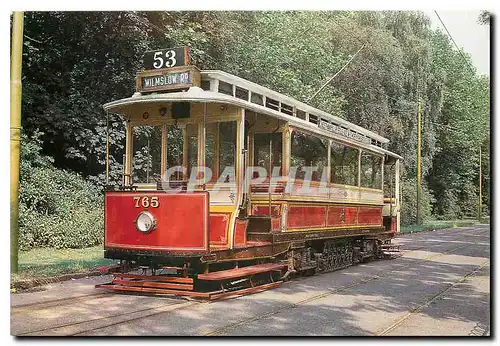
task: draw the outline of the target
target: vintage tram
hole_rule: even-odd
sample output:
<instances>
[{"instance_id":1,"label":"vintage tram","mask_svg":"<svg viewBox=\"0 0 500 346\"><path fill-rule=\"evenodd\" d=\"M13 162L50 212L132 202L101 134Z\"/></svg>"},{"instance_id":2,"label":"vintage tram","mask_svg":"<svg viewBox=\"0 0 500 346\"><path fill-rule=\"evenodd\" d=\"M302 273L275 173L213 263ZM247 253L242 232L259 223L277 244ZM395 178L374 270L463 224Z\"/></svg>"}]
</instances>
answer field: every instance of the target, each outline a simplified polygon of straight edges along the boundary
<instances>
[{"instance_id":1,"label":"vintage tram","mask_svg":"<svg viewBox=\"0 0 500 346\"><path fill-rule=\"evenodd\" d=\"M105 257L121 260L123 271L114 274L113 282L97 286L111 290L181 295L213 299L275 287L293 273L332 271L368 259L386 256L396 250L390 241L399 230L399 169L401 156L386 150L388 139L344 120L267 88L225 72L212 70L200 71L189 63L188 51L184 47L145 53L145 70L137 73L137 90L133 96L104 104L107 114L119 114L126 122L126 137L122 185L108 188L105 194Z\"/></svg>"}]
</instances>

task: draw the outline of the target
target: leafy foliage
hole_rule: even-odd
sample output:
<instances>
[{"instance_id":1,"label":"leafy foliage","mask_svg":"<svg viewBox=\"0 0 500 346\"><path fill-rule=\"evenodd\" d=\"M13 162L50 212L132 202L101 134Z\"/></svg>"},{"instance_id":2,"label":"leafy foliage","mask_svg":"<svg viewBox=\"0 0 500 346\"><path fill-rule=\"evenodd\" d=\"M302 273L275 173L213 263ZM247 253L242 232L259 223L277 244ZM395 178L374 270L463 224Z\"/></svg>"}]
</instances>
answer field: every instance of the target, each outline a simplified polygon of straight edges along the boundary
<instances>
[{"instance_id":1,"label":"leafy foliage","mask_svg":"<svg viewBox=\"0 0 500 346\"><path fill-rule=\"evenodd\" d=\"M89 182L85 181L79 174L72 172L55 168L51 157L40 155L42 141L38 138L44 134L37 132L30 138L25 135L22 137L20 174L21 178L19 201L20 214L19 223L19 247L22 251L37 247L74 248L96 245L102 243L103 233L103 201L99 190Z\"/></svg>"}]
</instances>

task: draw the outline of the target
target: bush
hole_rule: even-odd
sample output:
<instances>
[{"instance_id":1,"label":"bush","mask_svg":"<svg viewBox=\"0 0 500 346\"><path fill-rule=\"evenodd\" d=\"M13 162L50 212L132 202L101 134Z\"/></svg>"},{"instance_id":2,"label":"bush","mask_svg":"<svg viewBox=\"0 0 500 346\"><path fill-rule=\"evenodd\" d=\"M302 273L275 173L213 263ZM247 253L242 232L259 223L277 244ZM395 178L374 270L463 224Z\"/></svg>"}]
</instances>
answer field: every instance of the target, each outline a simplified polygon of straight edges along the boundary
<instances>
[{"instance_id":1,"label":"bush","mask_svg":"<svg viewBox=\"0 0 500 346\"><path fill-rule=\"evenodd\" d=\"M401 182L402 197L401 206L401 225L409 225L416 224L417 198L417 194L416 179L412 178L413 179L402 179ZM434 199L425 182L422 182L421 199L421 220L423 223L431 219L432 211L431 203L433 203Z\"/></svg>"},{"instance_id":2,"label":"bush","mask_svg":"<svg viewBox=\"0 0 500 346\"><path fill-rule=\"evenodd\" d=\"M98 188L76 173L54 167L52 158L41 154L41 142L39 138L41 133L37 132L31 139L23 135L21 145L21 161L19 203L19 250L28 250L35 247L80 248L102 244L104 223L103 216L103 198Z\"/></svg>"}]
</instances>

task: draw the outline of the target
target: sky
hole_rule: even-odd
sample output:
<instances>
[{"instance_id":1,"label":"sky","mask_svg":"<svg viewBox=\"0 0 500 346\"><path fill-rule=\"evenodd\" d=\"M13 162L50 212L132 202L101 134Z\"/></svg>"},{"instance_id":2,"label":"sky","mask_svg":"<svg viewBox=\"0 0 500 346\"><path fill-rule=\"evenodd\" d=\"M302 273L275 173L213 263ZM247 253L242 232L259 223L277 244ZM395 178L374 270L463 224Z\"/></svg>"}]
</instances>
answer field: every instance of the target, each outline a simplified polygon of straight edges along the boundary
<instances>
[{"instance_id":1,"label":"sky","mask_svg":"<svg viewBox=\"0 0 500 346\"><path fill-rule=\"evenodd\" d=\"M489 25L481 25L477 23L477 19L481 11L467 10L456 10L452 11L438 10L438 13L457 45L470 55L474 65L480 74L485 74L489 75L490 67L490 40ZM445 34L446 32L434 11L424 11L431 20L431 26L433 29L440 28Z\"/></svg>"}]
</instances>

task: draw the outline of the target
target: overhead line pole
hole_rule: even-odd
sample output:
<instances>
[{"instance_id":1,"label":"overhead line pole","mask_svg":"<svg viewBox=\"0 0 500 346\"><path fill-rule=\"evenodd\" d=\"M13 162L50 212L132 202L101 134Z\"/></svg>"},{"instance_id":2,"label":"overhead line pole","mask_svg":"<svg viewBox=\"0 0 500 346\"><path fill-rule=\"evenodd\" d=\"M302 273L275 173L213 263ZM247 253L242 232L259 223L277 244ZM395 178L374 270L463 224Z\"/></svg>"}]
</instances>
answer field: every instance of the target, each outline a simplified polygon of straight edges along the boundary
<instances>
[{"instance_id":1,"label":"overhead line pole","mask_svg":"<svg viewBox=\"0 0 500 346\"><path fill-rule=\"evenodd\" d=\"M11 54L11 68L10 113L10 144L11 148L10 161L10 181L11 185L10 198L11 209L10 216L11 250L10 248L11 273L18 273L18 233L19 199L18 201L19 187L20 155L21 135L21 106L22 86L21 82L22 64L23 28L23 12L13 12L12 29Z\"/></svg>"},{"instance_id":2,"label":"overhead line pole","mask_svg":"<svg viewBox=\"0 0 500 346\"><path fill-rule=\"evenodd\" d=\"M418 104L418 108L417 141L417 208L416 212L417 224L420 225L421 223L421 149L422 141L421 134L422 136L421 115L422 110L421 105L421 100L419 97Z\"/></svg>"},{"instance_id":3,"label":"overhead line pole","mask_svg":"<svg viewBox=\"0 0 500 346\"><path fill-rule=\"evenodd\" d=\"M479 192L478 211L478 221L481 222L482 220L482 149L480 145L479 150Z\"/></svg>"}]
</instances>

